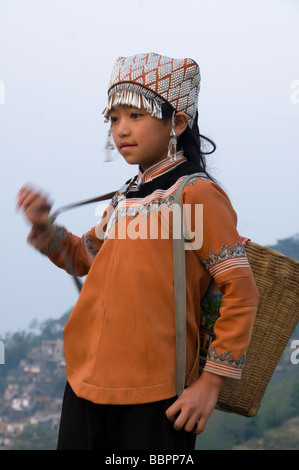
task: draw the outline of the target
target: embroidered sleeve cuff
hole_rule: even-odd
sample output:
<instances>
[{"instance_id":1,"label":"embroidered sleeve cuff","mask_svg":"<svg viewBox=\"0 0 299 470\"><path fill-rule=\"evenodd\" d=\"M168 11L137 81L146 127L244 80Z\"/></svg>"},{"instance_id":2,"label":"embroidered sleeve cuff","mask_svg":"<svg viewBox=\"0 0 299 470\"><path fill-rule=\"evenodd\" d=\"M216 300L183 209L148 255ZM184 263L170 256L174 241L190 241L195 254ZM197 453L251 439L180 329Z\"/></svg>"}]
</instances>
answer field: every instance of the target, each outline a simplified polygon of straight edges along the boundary
<instances>
[{"instance_id":1,"label":"embroidered sleeve cuff","mask_svg":"<svg viewBox=\"0 0 299 470\"><path fill-rule=\"evenodd\" d=\"M208 353L208 355L204 370L215 374L232 378L237 379L241 379L243 369L245 362L245 356L243 355L237 360L234 359L232 353L228 351L220 355L219 356L215 348L211 348Z\"/></svg>"},{"instance_id":2,"label":"embroidered sleeve cuff","mask_svg":"<svg viewBox=\"0 0 299 470\"><path fill-rule=\"evenodd\" d=\"M220 274L222 274L237 268L250 268L245 249L241 242L237 242L233 249L227 245L223 245L219 253L217 254L211 249L209 258L200 257L202 262L213 278L214 278Z\"/></svg>"},{"instance_id":3,"label":"embroidered sleeve cuff","mask_svg":"<svg viewBox=\"0 0 299 470\"><path fill-rule=\"evenodd\" d=\"M66 233L63 227L54 224L49 222L44 230L41 230L35 227L33 227L27 239L27 240L32 246L43 254L48 256L51 252L59 249L60 244L61 240L66 237Z\"/></svg>"},{"instance_id":4,"label":"embroidered sleeve cuff","mask_svg":"<svg viewBox=\"0 0 299 470\"><path fill-rule=\"evenodd\" d=\"M86 252L86 254L91 263L93 263L92 262L96 256L99 250L95 248L94 238L90 237L86 234L85 234L83 238L84 240L84 244Z\"/></svg>"}]
</instances>

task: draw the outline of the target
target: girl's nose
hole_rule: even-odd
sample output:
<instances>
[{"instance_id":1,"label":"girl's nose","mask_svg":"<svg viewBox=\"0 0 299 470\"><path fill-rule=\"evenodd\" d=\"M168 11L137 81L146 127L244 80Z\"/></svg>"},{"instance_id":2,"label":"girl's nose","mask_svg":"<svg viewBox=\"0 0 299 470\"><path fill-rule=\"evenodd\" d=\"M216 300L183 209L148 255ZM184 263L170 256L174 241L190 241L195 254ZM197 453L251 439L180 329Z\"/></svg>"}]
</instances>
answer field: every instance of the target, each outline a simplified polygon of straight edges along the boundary
<instances>
[{"instance_id":1,"label":"girl's nose","mask_svg":"<svg viewBox=\"0 0 299 470\"><path fill-rule=\"evenodd\" d=\"M119 137L128 136L130 133L130 129L128 123L126 119L121 119L119 122L117 130L118 132Z\"/></svg>"}]
</instances>

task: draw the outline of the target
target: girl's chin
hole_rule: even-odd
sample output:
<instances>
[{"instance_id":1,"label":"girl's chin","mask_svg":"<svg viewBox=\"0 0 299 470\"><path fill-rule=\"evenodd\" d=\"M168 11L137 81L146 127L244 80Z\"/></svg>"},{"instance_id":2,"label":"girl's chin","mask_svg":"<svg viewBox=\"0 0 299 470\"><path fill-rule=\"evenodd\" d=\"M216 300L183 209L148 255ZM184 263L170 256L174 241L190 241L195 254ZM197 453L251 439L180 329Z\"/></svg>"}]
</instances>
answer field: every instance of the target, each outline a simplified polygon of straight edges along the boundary
<instances>
[{"instance_id":1,"label":"girl's chin","mask_svg":"<svg viewBox=\"0 0 299 470\"><path fill-rule=\"evenodd\" d=\"M140 165L141 163L138 159L133 157L134 156L128 155L126 155L122 154L122 156L127 163L133 165Z\"/></svg>"},{"instance_id":2,"label":"girl's chin","mask_svg":"<svg viewBox=\"0 0 299 470\"><path fill-rule=\"evenodd\" d=\"M155 164L160 162L163 159L167 157L163 157L155 159L156 158L150 159L138 158L138 156L136 155L130 154L126 152L122 152L121 154L124 159L128 164L133 165L139 165L142 169L144 171L149 168Z\"/></svg>"}]
</instances>

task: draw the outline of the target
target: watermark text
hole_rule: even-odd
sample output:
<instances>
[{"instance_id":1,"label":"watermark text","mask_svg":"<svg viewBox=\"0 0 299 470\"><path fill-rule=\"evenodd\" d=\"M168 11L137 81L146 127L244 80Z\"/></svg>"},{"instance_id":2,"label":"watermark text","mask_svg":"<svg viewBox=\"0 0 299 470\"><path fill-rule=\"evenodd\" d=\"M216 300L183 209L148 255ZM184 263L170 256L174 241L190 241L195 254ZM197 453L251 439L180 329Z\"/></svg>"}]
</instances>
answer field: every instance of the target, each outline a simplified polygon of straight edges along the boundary
<instances>
[{"instance_id":1,"label":"watermark text","mask_svg":"<svg viewBox=\"0 0 299 470\"><path fill-rule=\"evenodd\" d=\"M167 201L164 205L154 201L147 205L142 205L131 203L130 200L121 199L117 207L103 213L101 220L96 227L96 237L102 240L108 239L121 239L140 240L149 239L156 240L179 239L184 238L184 244L185 250L197 250L201 248L203 243L203 204L183 204L183 206L173 203L168 206ZM100 216L102 204L96 211L96 215Z\"/></svg>"},{"instance_id":2,"label":"watermark text","mask_svg":"<svg viewBox=\"0 0 299 470\"><path fill-rule=\"evenodd\" d=\"M291 83L291 87L294 91L291 93L290 100L292 104L297 105L299 104L299 80L293 80Z\"/></svg>"},{"instance_id":3,"label":"watermark text","mask_svg":"<svg viewBox=\"0 0 299 470\"><path fill-rule=\"evenodd\" d=\"M1 79L0 82L0 105L3 104L5 104L5 86L3 81Z\"/></svg>"},{"instance_id":4,"label":"watermark text","mask_svg":"<svg viewBox=\"0 0 299 470\"><path fill-rule=\"evenodd\" d=\"M5 364L5 347L4 342L0 340L0 365L3 364L1 365Z\"/></svg>"},{"instance_id":5,"label":"watermark text","mask_svg":"<svg viewBox=\"0 0 299 470\"><path fill-rule=\"evenodd\" d=\"M294 365L298 365L299 363L299 340L293 340L291 344L291 349L296 349L292 352L291 357L291 363Z\"/></svg>"}]
</instances>

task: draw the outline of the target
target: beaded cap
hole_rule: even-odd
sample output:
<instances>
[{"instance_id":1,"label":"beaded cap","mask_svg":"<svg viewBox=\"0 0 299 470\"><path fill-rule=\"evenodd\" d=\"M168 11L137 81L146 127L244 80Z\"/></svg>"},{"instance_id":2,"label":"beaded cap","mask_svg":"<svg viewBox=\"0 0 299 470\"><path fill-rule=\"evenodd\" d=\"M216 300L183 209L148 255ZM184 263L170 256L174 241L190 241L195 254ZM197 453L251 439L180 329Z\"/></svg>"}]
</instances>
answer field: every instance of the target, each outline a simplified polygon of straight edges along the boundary
<instances>
[{"instance_id":1,"label":"beaded cap","mask_svg":"<svg viewBox=\"0 0 299 470\"><path fill-rule=\"evenodd\" d=\"M188 126L192 128L196 116L198 97L200 86L200 72L199 67L195 61L189 58L181 59L176 59L167 57L154 53L145 53L127 57L121 57L116 60L111 76L108 88L108 101L107 106L103 113L108 122L109 114L112 107L118 105L126 105L135 107L139 109L143 107L153 116L160 119L162 118L162 104L166 102L170 104L177 112L185 112L188 116Z\"/></svg>"}]
</instances>

